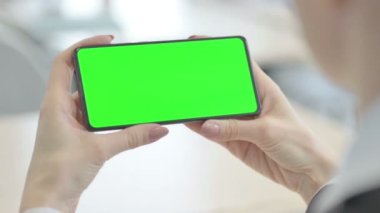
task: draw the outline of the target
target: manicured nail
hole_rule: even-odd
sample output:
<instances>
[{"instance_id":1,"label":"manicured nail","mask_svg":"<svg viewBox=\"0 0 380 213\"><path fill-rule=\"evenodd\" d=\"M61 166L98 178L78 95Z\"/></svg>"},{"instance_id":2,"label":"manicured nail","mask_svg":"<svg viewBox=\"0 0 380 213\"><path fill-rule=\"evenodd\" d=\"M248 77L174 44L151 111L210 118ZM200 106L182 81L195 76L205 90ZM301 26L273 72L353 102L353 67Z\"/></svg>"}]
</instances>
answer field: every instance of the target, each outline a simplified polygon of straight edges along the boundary
<instances>
[{"instance_id":1,"label":"manicured nail","mask_svg":"<svg viewBox=\"0 0 380 213\"><path fill-rule=\"evenodd\" d=\"M211 121L209 121L207 122L203 125L201 130L202 132L205 136L210 137L218 136L220 132L220 125L218 123Z\"/></svg>"},{"instance_id":2,"label":"manicured nail","mask_svg":"<svg viewBox=\"0 0 380 213\"><path fill-rule=\"evenodd\" d=\"M159 126L161 127L156 127L150 130L149 135L149 140L150 142L154 142L158 140L168 134L169 130L166 128Z\"/></svg>"},{"instance_id":3,"label":"manicured nail","mask_svg":"<svg viewBox=\"0 0 380 213\"><path fill-rule=\"evenodd\" d=\"M188 38L190 39L201 39L208 38L208 36L202 35L193 35Z\"/></svg>"}]
</instances>

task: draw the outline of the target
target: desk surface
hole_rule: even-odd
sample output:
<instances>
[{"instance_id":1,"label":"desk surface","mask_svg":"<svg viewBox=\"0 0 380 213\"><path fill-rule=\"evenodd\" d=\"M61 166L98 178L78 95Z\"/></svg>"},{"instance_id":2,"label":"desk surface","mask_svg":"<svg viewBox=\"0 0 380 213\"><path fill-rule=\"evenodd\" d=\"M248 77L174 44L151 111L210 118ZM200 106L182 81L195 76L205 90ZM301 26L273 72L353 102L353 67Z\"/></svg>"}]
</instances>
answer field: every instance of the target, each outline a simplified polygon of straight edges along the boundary
<instances>
[{"instance_id":1,"label":"desk surface","mask_svg":"<svg viewBox=\"0 0 380 213\"><path fill-rule=\"evenodd\" d=\"M83 195L78 209L78 213L85 212L97 213L106 212L210 212L216 213L231 212L303 212L305 208L303 201L295 194L257 174L219 146L202 138L191 132L182 125L171 125L169 136L157 143L124 153L107 162L96 179ZM27 168L31 155L37 124L37 113L3 118L0 119L0 134L2 139L0 145L0 167L1 171L0 194L1 212L17 212L20 197ZM347 131L334 122L319 116L297 105L297 110L305 120L331 149L335 150L338 157L350 135Z\"/></svg>"}]
</instances>

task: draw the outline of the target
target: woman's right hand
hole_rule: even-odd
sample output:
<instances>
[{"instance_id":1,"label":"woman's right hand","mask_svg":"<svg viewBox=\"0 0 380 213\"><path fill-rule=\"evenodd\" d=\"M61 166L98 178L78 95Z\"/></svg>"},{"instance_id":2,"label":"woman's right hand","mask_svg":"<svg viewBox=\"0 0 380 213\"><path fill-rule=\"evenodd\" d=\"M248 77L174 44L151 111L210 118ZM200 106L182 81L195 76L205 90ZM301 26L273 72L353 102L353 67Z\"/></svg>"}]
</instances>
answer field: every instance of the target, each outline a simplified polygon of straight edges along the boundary
<instances>
[{"instance_id":1,"label":"woman's right hand","mask_svg":"<svg viewBox=\"0 0 380 213\"><path fill-rule=\"evenodd\" d=\"M261 101L262 109L260 116L256 118L252 117L237 119L218 120L214 119L203 122L194 122L187 124L190 129L220 144L229 150L233 154L249 166L270 179L285 186L289 189L298 192L303 198L308 203L316 192L325 184L329 181L336 167L328 152L299 118L294 110L278 86L255 64L254 72Z\"/></svg>"},{"instance_id":2,"label":"woman's right hand","mask_svg":"<svg viewBox=\"0 0 380 213\"><path fill-rule=\"evenodd\" d=\"M47 207L56 209L63 213L68 212L75 212L78 203L81 195L94 179L106 161L122 152L148 144L153 143L168 134L168 129L157 124L147 124L130 127L123 130L105 134L98 134L88 131L84 126L78 93L71 93L72 80L74 72L74 67L72 59L73 52L78 48L84 46L110 44L114 36L96 36L84 40L72 46L60 54L54 61L47 91L41 109L35 146L26 181L20 211L23 212L28 209Z\"/></svg>"}]
</instances>

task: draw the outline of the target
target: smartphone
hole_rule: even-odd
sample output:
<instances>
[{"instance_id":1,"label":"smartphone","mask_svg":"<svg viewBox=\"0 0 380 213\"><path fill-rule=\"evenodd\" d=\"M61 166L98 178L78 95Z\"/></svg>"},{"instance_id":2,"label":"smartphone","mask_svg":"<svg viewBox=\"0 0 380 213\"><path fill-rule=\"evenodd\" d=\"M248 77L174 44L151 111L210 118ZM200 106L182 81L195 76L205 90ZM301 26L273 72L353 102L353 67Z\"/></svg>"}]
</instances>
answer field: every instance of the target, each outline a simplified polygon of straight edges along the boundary
<instances>
[{"instance_id":1,"label":"smartphone","mask_svg":"<svg viewBox=\"0 0 380 213\"><path fill-rule=\"evenodd\" d=\"M260 112L260 104L251 65L246 39L240 36L209 38L190 40L178 40L89 46L76 49L74 56L77 84L81 102L84 123L89 130L94 131L118 129L134 125L148 123L158 123L162 124L179 123L190 121L256 115Z\"/></svg>"}]
</instances>

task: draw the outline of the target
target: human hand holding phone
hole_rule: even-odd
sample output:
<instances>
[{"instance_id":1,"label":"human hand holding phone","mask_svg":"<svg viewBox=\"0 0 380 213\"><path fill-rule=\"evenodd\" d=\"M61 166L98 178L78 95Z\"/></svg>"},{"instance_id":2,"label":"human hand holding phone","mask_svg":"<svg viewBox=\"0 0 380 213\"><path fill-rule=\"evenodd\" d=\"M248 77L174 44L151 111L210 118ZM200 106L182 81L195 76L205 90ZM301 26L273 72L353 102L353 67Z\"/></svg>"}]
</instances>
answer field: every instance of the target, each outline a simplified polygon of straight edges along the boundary
<instances>
[{"instance_id":1,"label":"human hand holding phone","mask_svg":"<svg viewBox=\"0 0 380 213\"><path fill-rule=\"evenodd\" d=\"M81 100L85 126L89 129L94 131L116 129L128 126L145 123L180 123L192 120L202 120L211 118L234 117L259 114L260 106L254 81L246 39L241 36L229 36L191 40L178 40L145 42L90 46L76 49L74 57L78 89Z\"/></svg>"},{"instance_id":2,"label":"human hand holding phone","mask_svg":"<svg viewBox=\"0 0 380 213\"><path fill-rule=\"evenodd\" d=\"M214 119L203 122L194 122L186 124L189 128L205 137L214 141L228 149L231 153L255 170L274 181L300 194L307 204L318 189L329 181L336 167L336 163L332 159L328 153L328 151L305 125L298 116L276 83L274 82L255 64L253 69L258 89L262 109L261 114L257 117L250 116L239 119L228 119L220 120ZM206 36L192 36L191 39L203 38Z\"/></svg>"},{"instance_id":3,"label":"human hand holding phone","mask_svg":"<svg viewBox=\"0 0 380 213\"><path fill-rule=\"evenodd\" d=\"M70 90L74 70L72 55L75 49L82 46L109 44L112 40L113 36L97 36L82 41L74 45L59 55L54 61L47 91L41 108L34 153L30 164L23 195L20 212L30 208L47 207L59 210L63 213L68 212L75 212L81 194L93 180L104 163L109 159L121 152L131 149L156 141L168 133L167 129L157 124L148 124L131 127L117 132L106 134L95 134L88 131L83 125L82 114L77 93L72 94Z\"/></svg>"}]
</instances>

